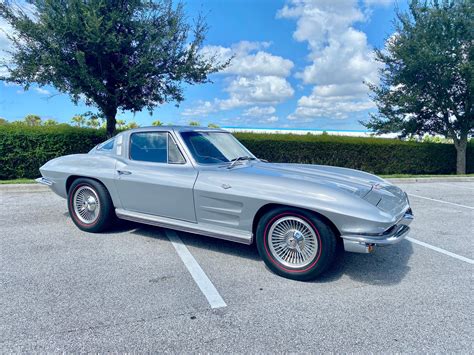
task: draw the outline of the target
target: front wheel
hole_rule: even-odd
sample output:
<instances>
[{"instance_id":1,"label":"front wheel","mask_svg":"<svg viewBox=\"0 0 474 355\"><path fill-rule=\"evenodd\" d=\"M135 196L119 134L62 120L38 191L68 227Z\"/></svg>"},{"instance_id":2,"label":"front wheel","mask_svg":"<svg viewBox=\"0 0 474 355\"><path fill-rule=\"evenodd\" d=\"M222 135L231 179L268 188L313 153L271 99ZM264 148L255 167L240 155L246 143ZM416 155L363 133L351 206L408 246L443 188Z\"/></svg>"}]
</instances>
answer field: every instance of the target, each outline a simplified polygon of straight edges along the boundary
<instances>
[{"instance_id":1,"label":"front wheel","mask_svg":"<svg viewBox=\"0 0 474 355\"><path fill-rule=\"evenodd\" d=\"M257 227L256 243L260 255L268 267L276 273L284 277L297 280L309 280L315 278L329 267L335 257L337 240L335 234L326 222L311 212L294 208L287 208L281 207L268 212L261 218Z\"/></svg>"},{"instance_id":2,"label":"front wheel","mask_svg":"<svg viewBox=\"0 0 474 355\"><path fill-rule=\"evenodd\" d=\"M100 232L108 228L114 217L113 203L107 190L100 182L91 179L83 178L79 178L72 183L68 193L68 205L69 213L73 221L79 229L89 232Z\"/></svg>"}]
</instances>

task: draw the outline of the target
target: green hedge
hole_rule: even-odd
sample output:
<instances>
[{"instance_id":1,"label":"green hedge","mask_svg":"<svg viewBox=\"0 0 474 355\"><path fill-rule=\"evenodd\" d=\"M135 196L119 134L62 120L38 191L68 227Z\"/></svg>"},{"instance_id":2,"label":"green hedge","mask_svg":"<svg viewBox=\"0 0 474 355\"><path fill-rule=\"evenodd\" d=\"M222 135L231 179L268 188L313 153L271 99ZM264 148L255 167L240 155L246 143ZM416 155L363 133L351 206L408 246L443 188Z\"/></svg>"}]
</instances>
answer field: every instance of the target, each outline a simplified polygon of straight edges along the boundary
<instances>
[{"instance_id":1,"label":"green hedge","mask_svg":"<svg viewBox=\"0 0 474 355\"><path fill-rule=\"evenodd\" d=\"M0 180L22 178L35 178L40 176L39 167L49 160L59 156L76 153L83 153L87 152L94 146L106 139L105 130L72 127L68 125L64 125L41 127L33 127L14 125L5 125L0 127Z\"/></svg>"},{"instance_id":2,"label":"green hedge","mask_svg":"<svg viewBox=\"0 0 474 355\"><path fill-rule=\"evenodd\" d=\"M456 152L453 146L448 144L405 142L390 139L345 137L322 135L257 134L245 133L236 133L235 136L257 156L275 162L291 162L332 165L358 169L378 174L446 174L455 173ZM89 151L93 147L107 138L104 130L71 127L67 125L44 127L32 127L13 125L0 126L0 179L34 178L39 176L38 168L47 161L58 156ZM468 172L474 173L474 144L470 143L468 150Z\"/></svg>"}]
</instances>

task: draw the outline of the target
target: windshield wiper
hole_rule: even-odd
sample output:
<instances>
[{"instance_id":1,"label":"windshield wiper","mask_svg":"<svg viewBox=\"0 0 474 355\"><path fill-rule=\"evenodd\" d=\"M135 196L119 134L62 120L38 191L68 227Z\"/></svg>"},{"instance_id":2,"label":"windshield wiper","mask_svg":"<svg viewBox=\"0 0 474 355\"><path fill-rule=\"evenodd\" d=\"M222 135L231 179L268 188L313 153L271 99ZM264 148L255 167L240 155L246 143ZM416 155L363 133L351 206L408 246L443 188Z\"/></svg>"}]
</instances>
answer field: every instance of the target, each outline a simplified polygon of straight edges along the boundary
<instances>
[{"instance_id":1,"label":"windshield wiper","mask_svg":"<svg viewBox=\"0 0 474 355\"><path fill-rule=\"evenodd\" d=\"M238 157L231 160L231 164L228 167L228 169L230 169L234 167L238 162L248 160L256 160L256 158L248 156L240 156L242 157Z\"/></svg>"}]
</instances>

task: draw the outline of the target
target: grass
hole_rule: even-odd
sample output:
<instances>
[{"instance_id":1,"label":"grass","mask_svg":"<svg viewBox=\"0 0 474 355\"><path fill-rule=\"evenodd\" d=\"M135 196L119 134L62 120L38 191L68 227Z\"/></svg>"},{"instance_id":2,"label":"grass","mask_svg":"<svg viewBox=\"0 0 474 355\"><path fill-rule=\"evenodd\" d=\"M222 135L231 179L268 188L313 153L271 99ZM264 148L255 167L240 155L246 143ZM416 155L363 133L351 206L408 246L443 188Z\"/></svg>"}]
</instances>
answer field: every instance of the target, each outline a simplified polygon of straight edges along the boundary
<instances>
[{"instance_id":1,"label":"grass","mask_svg":"<svg viewBox=\"0 0 474 355\"><path fill-rule=\"evenodd\" d=\"M442 175L444 174L432 175L427 175L419 174L421 175L401 174L393 174L389 175L380 175L380 177L385 178L426 178L447 177L451 177L455 178L458 177L474 177L474 174L464 174L458 175L452 174L448 174Z\"/></svg>"},{"instance_id":2,"label":"grass","mask_svg":"<svg viewBox=\"0 0 474 355\"><path fill-rule=\"evenodd\" d=\"M0 180L0 184L29 184L36 183L34 179L30 179L20 178L22 179L4 180Z\"/></svg>"}]
</instances>

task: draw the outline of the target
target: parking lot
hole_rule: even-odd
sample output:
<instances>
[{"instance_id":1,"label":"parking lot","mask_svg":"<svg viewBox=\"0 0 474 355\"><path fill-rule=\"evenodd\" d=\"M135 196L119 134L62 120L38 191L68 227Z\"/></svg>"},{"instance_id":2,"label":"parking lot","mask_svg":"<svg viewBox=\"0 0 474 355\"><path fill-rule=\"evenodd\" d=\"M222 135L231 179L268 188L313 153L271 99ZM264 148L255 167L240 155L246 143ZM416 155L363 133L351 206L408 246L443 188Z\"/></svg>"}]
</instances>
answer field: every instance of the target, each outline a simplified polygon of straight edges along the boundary
<instances>
[{"instance_id":1,"label":"parking lot","mask_svg":"<svg viewBox=\"0 0 474 355\"><path fill-rule=\"evenodd\" d=\"M272 274L259 258L256 248L210 238L129 223L123 223L107 234L87 234L77 229L69 217L65 200L44 189L0 189L0 352L36 351L97 352L113 351L228 352L472 352L473 336L474 182L397 184L408 192L415 217L409 239L389 248L379 248L373 255L344 253L328 273L313 282L291 281Z\"/></svg>"}]
</instances>

